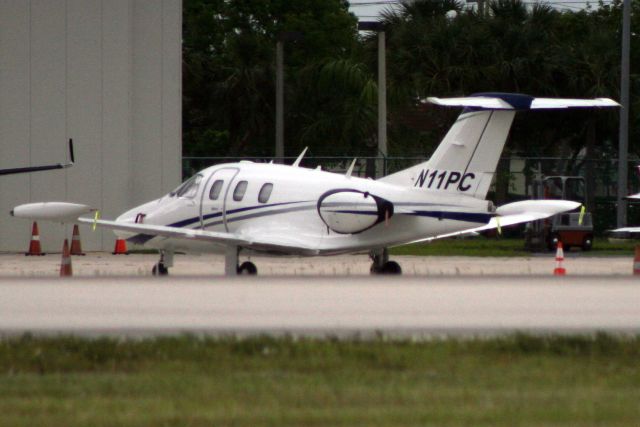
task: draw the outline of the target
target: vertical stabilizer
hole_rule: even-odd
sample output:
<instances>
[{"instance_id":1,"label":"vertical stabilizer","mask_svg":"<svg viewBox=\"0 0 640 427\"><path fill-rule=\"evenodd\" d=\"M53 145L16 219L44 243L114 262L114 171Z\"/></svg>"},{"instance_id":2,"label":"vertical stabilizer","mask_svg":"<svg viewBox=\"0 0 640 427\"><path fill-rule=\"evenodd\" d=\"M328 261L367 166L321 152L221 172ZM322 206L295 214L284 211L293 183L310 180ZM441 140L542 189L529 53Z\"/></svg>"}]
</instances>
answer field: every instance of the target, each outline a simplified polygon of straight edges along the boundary
<instances>
[{"instance_id":1,"label":"vertical stabilizer","mask_svg":"<svg viewBox=\"0 0 640 427\"><path fill-rule=\"evenodd\" d=\"M432 156L427 162L385 177L380 180L399 185L406 185L429 190L464 194L482 199L486 196L515 115L514 110L470 110L462 113L458 118Z\"/></svg>"},{"instance_id":2,"label":"vertical stabilizer","mask_svg":"<svg viewBox=\"0 0 640 427\"><path fill-rule=\"evenodd\" d=\"M614 101L606 98L588 99L563 99L537 98L520 94L478 94L470 97L441 99L429 97L428 102L444 106L466 107L428 161L379 179L392 184L413 187L432 191L462 194L482 199L486 197L517 110L582 108L597 107L614 107L619 105Z\"/></svg>"}]
</instances>

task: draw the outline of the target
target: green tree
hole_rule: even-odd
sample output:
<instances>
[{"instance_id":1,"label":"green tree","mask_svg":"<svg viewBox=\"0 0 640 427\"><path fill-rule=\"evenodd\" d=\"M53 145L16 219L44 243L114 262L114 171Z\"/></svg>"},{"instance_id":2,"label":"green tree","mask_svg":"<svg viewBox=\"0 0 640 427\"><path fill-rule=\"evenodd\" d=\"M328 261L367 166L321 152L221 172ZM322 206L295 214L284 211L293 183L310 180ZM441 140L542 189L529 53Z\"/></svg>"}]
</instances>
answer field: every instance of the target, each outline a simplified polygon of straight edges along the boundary
<instances>
[{"instance_id":1,"label":"green tree","mask_svg":"<svg viewBox=\"0 0 640 427\"><path fill-rule=\"evenodd\" d=\"M184 4L183 55L183 89L184 93L183 116L185 154L199 154L237 156L273 156L275 103L275 46L278 35L286 31L299 31L305 35L302 43L285 43L286 90L285 94L287 153L298 144L290 144L290 140L305 133L300 127L309 122L296 120L297 116L308 117L311 111L322 110L324 104L313 105L313 99L306 99L300 92L298 74L311 64L348 56L355 42L356 32L355 17L348 12L348 6L345 0L186 0ZM307 140L319 146L323 134Z\"/></svg>"}]
</instances>

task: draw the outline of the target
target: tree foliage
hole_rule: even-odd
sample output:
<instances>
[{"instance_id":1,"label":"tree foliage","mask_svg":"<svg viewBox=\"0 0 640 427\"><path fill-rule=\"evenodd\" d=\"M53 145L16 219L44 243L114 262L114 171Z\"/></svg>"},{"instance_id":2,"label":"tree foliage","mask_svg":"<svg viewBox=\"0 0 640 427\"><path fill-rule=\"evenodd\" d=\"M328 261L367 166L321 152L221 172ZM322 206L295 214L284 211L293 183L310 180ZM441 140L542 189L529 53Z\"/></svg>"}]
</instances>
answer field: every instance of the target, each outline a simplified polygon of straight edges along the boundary
<instances>
[{"instance_id":1,"label":"tree foliage","mask_svg":"<svg viewBox=\"0 0 640 427\"><path fill-rule=\"evenodd\" d=\"M314 103L307 88L310 64L327 63L328 59L348 58L355 39L355 17L349 14L347 2L341 0L186 0L184 4L184 39L183 43L184 71L184 136L186 153L204 155L272 155L274 143L275 89L275 46L279 35L285 32L302 32L303 41L285 43L287 139L290 143L306 133L298 124L324 120L324 116L315 114ZM315 104L325 101L319 98Z\"/></svg>"},{"instance_id":2,"label":"tree foliage","mask_svg":"<svg viewBox=\"0 0 640 427\"><path fill-rule=\"evenodd\" d=\"M307 145L315 155L362 155L375 153L366 143L376 131L376 73L377 43L375 34L358 34L355 17L349 13L346 0L184 0L184 145L186 154L215 155L273 155L275 103L275 41L282 31L303 31L305 40L285 44L285 145L286 155L293 155ZM458 112L422 107L417 100L431 95L446 96L492 91L519 92L542 96L619 98L621 3L602 4L575 11L561 11L544 4L529 5L519 0L490 0L483 14L465 8L467 4L454 0L406 0L399 8L385 12L382 20L387 38L387 65L389 150L392 155L428 155ZM560 113L530 112L517 117L508 146L514 152L527 155L551 155L576 156L586 149L593 156L616 156L618 112L569 111ZM640 97L637 72L640 58L636 35L632 36L632 99L630 148L639 155ZM640 23L640 1L633 0L632 29Z\"/></svg>"}]
</instances>

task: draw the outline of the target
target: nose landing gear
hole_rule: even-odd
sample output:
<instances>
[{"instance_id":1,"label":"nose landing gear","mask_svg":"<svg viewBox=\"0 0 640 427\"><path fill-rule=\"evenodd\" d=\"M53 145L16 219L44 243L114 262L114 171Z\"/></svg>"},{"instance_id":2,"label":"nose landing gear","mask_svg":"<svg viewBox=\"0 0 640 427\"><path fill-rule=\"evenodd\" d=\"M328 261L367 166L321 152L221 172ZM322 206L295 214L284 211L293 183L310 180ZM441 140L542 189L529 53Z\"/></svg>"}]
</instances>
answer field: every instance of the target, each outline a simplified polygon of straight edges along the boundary
<instances>
[{"instance_id":1,"label":"nose landing gear","mask_svg":"<svg viewBox=\"0 0 640 427\"><path fill-rule=\"evenodd\" d=\"M168 267L165 266L163 262L159 262L153 266L152 271L152 275L155 276L163 276L168 275Z\"/></svg>"},{"instance_id":2,"label":"nose landing gear","mask_svg":"<svg viewBox=\"0 0 640 427\"><path fill-rule=\"evenodd\" d=\"M173 251L161 250L160 253L160 259L158 263L156 263L152 269L152 276L164 276L168 275L169 267L173 267L173 258L174 254Z\"/></svg>"}]
</instances>

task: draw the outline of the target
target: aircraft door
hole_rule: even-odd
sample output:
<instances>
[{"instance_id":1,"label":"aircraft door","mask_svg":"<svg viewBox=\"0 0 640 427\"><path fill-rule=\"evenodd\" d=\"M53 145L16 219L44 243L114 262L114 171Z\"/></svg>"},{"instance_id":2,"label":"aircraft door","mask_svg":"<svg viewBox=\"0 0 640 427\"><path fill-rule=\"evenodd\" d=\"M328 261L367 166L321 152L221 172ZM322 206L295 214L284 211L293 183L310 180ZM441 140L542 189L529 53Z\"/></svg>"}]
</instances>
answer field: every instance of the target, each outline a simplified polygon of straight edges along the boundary
<instances>
[{"instance_id":1,"label":"aircraft door","mask_svg":"<svg viewBox=\"0 0 640 427\"><path fill-rule=\"evenodd\" d=\"M240 171L236 168L224 168L214 171L208 178L203 192L201 201L200 218L202 228L213 231L227 230L226 221L225 202L227 193L234 178Z\"/></svg>"}]
</instances>

